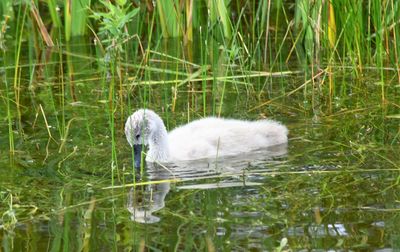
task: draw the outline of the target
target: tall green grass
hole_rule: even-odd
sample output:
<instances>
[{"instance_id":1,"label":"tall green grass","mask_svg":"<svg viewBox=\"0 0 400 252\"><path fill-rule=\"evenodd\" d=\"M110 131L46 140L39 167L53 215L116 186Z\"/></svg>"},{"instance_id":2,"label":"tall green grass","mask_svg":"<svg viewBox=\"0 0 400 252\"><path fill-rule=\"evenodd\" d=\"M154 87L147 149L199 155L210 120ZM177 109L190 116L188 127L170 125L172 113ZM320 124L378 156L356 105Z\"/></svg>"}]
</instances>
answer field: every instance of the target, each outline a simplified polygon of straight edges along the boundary
<instances>
[{"instance_id":1,"label":"tall green grass","mask_svg":"<svg viewBox=\"0 0 400 252\"><path fill-rule=\"evenodd\" d=\"M162 35L165 37L177 37L182 36L183 32L183 28L182 23L183 16L181 10L180 1L175 0L167 1L158 0L156 3L159 19L159 23L161 27Z\"/></svg>"},{"instance_id":2,"label":"tall green grass","mask_svg":"<svg viewBox=\"0 0 400 252\"><path fill-rule=\"evenodd\" d=\"M90 23L88 17L88 13L91 2L91 0L82 0L76 1L68 0L64 0L64 22L65 40L68 41L70 40L72 36L81 36L86 33L87 27ZM55 17L56 13L54 13L54 6L52 0L48 0L49 4L49 9L54 23L54 27L58 27L60 21Z\"/></svg>"},{"instance_id":3,"label":"tall green grass","mask_svg":"<svg viewBox=\"0 0 400 252\"><path fill-rule=\"evenodd\" d=\"M10 94L9 96L10 90L10 88L7 79L7 75L5 75L3 81L5 85L6 99L7 122L8 126L8 134L9 148L10 154L14 154L15 150L14 136L13 127L13 122L12 111L13 109L11 105L12 104Z\"/></svg>"},{"instance_id":4,"label":"tall green grass","mask_svg":"<svg viewBox=\"0 0 400 252\"><path fill-rule=\"evenodd\" d=\"M140 5L136 2L118 1L114 3L109 1L78 1L64 0L57 8L55 0L48 0L42 4L48 7L39 9L40 18L46 26L39 27L39 22L33 21L42 34L44 28L54 37L53 29L64 29L64 40L69 41L72 37L87 34L88 28L92 30L91 35L108 31L116 38L116 30L121 30L125 33L130 32L129 36L114 44L126 43L134 34L141 43L145 42L149 34L149 29L143 29L144 26L151 27L151 20L155 17L153 29L156 35L152 39L177 37L182 39L185 44L193 40L193 34L199 34L201 28L204 35L208 33L219 42L227 41L224 46L228 48L243 47L243 43L248 45L249 54L254 55L260 52L264 62L267 63L276 58L276 54L283 59L294 57L308 64L325 65L332 57L335 62L352 65L355 71L361 72L364 65L388 66L397 67L399 48L398 44L400 7L398 1L391 0L382 2L376 0L358 1L311 1L299 0L293 1L293 9L289 3L270 1L218 1L212 0L196 1L188 0L184 1L170 0L152 2ZM15 14L23 3L11 5L12 1L2 1L0 8L1 18L18 16L7 21L12 28L23 18ZM292 50L286 51L279 50L283 32L287 34L286 40L292 42ZM104 26L110 15L118 15L120 23L114 23ZM134 10L138 18L132 18L128 9ZM93 14L103 13L103 17L89 18ZM243 39L237 38L240 33ZM27 18L34 18L31 14ZM274 46L269 45L273 41Z\"/></svg>"},{"instance_id":5,"label":"tall green grass","mask_svg":"<svg viewBox=\"0 0 400 252\"><path fill-rule=\"evenodd\" d=\"M7 74L12 80L6 82L8 110L10 151L14 150L14 129L22 130L20 106L21 78L24 74L20 64L21 48L27 40L30 46L29 59L32 64L45 62L49 54L44 53L44 47L53 45L57 55L58 68L44 67L46 76L59 75L58 94L48 87L51 109L43 111L43 118L54 112L60 139L56 139L60 152L64 149L67 139L69 126L74 125L74 121L65 110L68 103L80 102L74 78L75 72L72 61L77 55L63 55L74 50L69 41L78 38L85 42L95 41L96 56L94 69L102 74L98 85L102 95L101 100L106 101L112 145L112 177L119 177L114 172L119 163L117 159L117 133L131 108L145 107L154 102L155 97L162 97L162 108L170 124L177 106L185 107L187 121L200 116L224 114L229 89L246 96L255 94L261 105L249 109L256 110L280 98L285 98L302 89L306 103L310 100L313 107L326 100L332 112L335 96L345 96L350 84L335 81L334 70L340 68L350 69L359 78L369 68L377 69L380 73L379 94L382 106L388 103L388 88L384 68L392 68L400 81L399 58L400 15L399 4L396 0L380 1L374 0L312 1L298 0L288 3L281 1L246 1L188 0L146 1L144 5L134 1L74 1L68 0L60 1L49 0L15 3L3 0L0 5L1 21L0 45L13 49L13 72ZM272 76L293 73L287 64L294 61L301 62L305 81L289 91L281 81L282 97L271 97L270 87L277 84ZM30 66L30 87L34 89L34 73L38 66ZM159 95L154 87L161 85L163 94ZM91 133L87 123L86 128L93 145ZM256 75L263 83L254 81ZM17 124L13 124L15 117Z\"/></svg>"},{"instance_id":6,"label":"tall green grass","mask_svg":"<svg viewBox=\"0 0 400 252\"><path fill-rule=\"evenodd\" d=\"M56 28L61 27L62 25L60 17L58 13L57 6L57 2L54 0L47 0L47 4L48 10L50 14L53 26Z\"/></svg>"}]
</instances>

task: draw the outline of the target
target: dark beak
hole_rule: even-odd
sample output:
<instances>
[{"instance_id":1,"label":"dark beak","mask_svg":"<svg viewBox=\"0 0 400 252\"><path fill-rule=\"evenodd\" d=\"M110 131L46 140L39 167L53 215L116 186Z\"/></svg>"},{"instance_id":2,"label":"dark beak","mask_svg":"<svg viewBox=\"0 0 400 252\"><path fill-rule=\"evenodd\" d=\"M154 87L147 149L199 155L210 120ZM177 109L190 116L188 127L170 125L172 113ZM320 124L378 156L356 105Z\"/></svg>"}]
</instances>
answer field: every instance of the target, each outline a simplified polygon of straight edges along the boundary
<instances>
[{"instance_id":1,"label":"dark beak","mask_svg":"<svg viewBox=\"0 0 400 252\"><path fill-rule=\"evenodd\" d=\"M134 162L135 168L140 168L141 164L141 159L142 145L140 144L136 145L133 146L134 152Z\"/></svg>"}]
</instances>

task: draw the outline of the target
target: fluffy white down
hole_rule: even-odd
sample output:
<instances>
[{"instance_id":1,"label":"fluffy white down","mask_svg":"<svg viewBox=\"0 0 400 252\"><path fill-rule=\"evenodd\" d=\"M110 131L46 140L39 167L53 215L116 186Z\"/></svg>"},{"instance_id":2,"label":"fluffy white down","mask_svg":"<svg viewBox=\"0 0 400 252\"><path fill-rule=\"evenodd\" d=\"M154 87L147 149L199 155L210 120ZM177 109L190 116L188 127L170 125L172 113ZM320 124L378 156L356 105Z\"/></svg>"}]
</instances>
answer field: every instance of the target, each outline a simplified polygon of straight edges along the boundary
<instances>
[{"instance_id":1,"label":"fluffy white down","mask_svg":"<svg viewBox=\"0 0 400 252\"><path fill-rule=\"evenodd\" d=\"M169 161L192 160L206 158L213 158L220 156L234 155L270 146L287 143L288 128L278 122L271 120L248 121L242 120L217 118L211 117L200 119L179 127L167 133L163 122L159 116L151 110L147 109L141 109L132 114L128 119L125 126L125 131L128 142L132 145L142 143L149 145L149 149L146 160L162 162ZM143 132L140 138L136 139L138 132Z\"/></svg>"}]
</instances>

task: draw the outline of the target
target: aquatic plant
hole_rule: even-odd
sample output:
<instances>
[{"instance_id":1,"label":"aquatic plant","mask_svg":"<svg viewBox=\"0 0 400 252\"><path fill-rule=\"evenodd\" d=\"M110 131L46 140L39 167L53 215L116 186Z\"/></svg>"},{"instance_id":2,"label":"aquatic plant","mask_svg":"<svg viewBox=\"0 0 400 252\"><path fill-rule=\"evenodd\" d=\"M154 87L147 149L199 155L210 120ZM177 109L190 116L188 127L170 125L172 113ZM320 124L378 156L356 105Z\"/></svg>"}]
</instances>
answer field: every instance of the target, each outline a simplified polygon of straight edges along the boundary
<instances>
[{"instance_id":1,"label":"aquatic plant","mask_svg":"<svg viewBox=\"0 0 400 252\"><path fill-rule=\"evenodd\" d=\"M129 35L127 31L127 24L131 21L133 17L137 15L140 9L138 8L132 8L130 4L126 4L126 1L117 1L117 4L115 5L108 1L99 1L105 7L105 11L96 11L92 10L92 14L91 16L99 22L99 31L97 35L101 40L97 42L105 44L107 52L117 54L124 52L123 46L130 39L132 35Z\"/></svg>"}]
</instances>

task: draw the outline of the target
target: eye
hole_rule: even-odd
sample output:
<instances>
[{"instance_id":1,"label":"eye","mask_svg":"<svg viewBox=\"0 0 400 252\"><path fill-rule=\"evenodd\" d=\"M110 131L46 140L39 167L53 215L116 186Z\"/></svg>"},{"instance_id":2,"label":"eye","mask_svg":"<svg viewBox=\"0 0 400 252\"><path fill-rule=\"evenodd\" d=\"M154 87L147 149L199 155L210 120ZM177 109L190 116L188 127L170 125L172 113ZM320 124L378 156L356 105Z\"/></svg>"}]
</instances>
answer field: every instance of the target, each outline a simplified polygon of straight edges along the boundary
<instances>
[{"instance_id":1,"label":"eye","mask_svg":"<svg viewBox=\"0 0 400 252\"><path fill-rule=\"evenodd\" d=\"M140 137L140 134L137 134L136 137L137 141Z\"/></svg>"}]
</instances>

